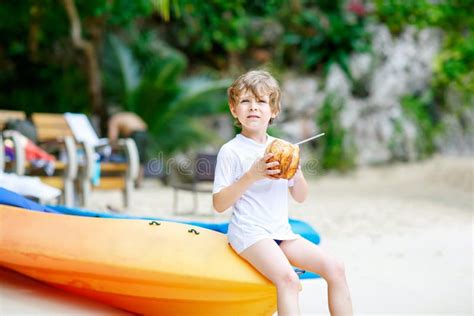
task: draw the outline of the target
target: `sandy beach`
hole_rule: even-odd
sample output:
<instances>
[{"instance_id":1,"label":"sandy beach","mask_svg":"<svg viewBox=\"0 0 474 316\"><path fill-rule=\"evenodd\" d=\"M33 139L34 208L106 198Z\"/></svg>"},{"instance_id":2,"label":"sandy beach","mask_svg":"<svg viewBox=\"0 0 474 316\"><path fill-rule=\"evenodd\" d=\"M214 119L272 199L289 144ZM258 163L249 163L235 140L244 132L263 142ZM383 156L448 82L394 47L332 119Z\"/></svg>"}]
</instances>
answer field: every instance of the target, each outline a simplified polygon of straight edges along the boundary
<instances>
[{"instance_id":1,"label":"sandy beach","mask_svg":"<svg viewBox=\"0 0 474 316\"><path fill-rule=\"evenodd\" d=\"M418 314L473 315L473 257L474 160L470 157L437 157L417 163L364 168L346 175L322 174L310 179L310 196L304 204L290 203L290 216L309 222L322 236L322 247L345 262L349 284L351 288L355 313L359 315ZM22 315L26 314L55 315L123 315L128 313L68 294L7 270L0 269L0 315ZM127 214L175 218L172 211L173 191L154 180L147 180L142 188L133 195L131 206L128 210L120 209L121 195L117 192L93 192L89 209L106 210L109 205ZM320 279L303 281L303 291L301 295L301 308L304 315L328 314L325 281ZM231 214L212 214L210 194L199 194L199 215L178 217L187 219L191 218L206 221L225 221ZM183 191L180 195L180 209L183 213L192 207L191 195Z\"/></svg>"}]
</instances>

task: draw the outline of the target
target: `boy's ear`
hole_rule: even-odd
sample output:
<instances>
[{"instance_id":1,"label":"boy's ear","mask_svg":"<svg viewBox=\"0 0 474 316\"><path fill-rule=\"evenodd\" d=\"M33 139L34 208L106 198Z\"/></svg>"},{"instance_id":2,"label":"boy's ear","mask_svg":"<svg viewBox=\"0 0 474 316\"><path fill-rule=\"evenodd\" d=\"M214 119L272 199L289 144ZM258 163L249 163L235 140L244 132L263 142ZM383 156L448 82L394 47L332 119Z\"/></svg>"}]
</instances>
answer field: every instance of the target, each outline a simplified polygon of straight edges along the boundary
<instances>
[{"instance_id":1,"label":"boy's ear","mask_svg":"<svg viewBox=\"0 0 474 316\"><path fill-rule=\"evenodd\" d=\"M230 103L229 104L229 108L233 117L236 118L237 116L237 114L235 112L235 106Z\"/></svg>"},{"instance_id":2,"label":"boy's ear","mask_svg":"<svg viewBox=\"0 0 474 316\"><path fill-rule=\"evenodd\" d=\"M279 115L279 111L278 111L274 113L272 112L271 118L275 118Z\"/></svg>"}]
</instances>

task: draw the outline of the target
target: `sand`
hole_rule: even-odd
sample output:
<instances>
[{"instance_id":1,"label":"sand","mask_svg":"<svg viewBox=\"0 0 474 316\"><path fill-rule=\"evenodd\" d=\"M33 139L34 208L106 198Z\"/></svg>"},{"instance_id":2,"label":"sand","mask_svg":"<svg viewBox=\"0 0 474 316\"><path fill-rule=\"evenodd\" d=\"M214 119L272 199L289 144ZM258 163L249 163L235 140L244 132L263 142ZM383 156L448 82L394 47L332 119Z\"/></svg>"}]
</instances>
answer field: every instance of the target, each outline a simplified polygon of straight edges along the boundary
<instances>
[{"instance_id":1,"label":"sand","mask_svg":"<svg viewBox=\"0 0 474 316\"><path fill-rule=\"evenodd\" d=\"M365 168L346 175L322 174L310 179L310 197L302 204L290 203L290 216L309 222L322 236L321 247L345 262L348 281L351 289L355 313L359 315L420 314L471 315L473 311L473 255L474 159L467 157L437 157L417 163ZM126 313L113 308L68 294L6 270L0 271L0 315L38 314L43 315L122 315ZM109 206L127 214L218 221L226 220L230 214L212 214L210 194L199 194L199 214L192 216L175 216L172 211L173 190L152 180L147 180L142 188L133 195L131 206L128 210L120 209L121 195L117 192L93 192L89 208L106 210ZM303 281L303 291L300 296L301 308L304 315L328 315L326 283L320 279ZM191 193L183 192L179 194L181 212L189 211L192 207Z\"/></svg>"}]
</instances>

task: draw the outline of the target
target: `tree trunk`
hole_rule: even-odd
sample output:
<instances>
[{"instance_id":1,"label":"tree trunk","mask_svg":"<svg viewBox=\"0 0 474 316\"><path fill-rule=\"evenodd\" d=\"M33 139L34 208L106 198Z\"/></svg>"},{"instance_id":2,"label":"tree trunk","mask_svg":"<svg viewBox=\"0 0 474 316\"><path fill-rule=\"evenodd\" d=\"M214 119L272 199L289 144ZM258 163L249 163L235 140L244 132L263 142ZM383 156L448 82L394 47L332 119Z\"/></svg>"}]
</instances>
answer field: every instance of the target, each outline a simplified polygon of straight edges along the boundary
<instances>
[{"instance_id":1,"label":"tree trunk","mask_svg":"<svg viewBox=\"0 0 474 316\"><path fill-rule=\"evenodd\" d=\"M70 22L71 38L74 46L82 51L85 55L87 68L88 88L93 113L98 115L102 120L105 115L105 110L103 107L102 92L101 73L98 61L96 50L92 42L84 39L81 34L82 30L81 22L74 0L63 0L63 4L67 13Z\"/></svg>"}]
</instances>

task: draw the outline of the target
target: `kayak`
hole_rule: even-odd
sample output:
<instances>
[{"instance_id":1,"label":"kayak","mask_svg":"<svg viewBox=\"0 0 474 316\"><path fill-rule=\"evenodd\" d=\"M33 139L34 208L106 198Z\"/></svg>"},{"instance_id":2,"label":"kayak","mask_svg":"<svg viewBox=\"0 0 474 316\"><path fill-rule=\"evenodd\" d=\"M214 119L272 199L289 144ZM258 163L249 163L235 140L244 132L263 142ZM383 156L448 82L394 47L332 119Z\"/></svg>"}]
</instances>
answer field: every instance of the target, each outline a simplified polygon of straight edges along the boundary
<instances>
[{"instance_id":1,"label":"kayak","mask_svg":"<svg viewBox=\"0 0 474 316\"><path fill-rule=\"evenodd\" d=\"M148 315L223 315L272 315L276 310L276 288L231 249L224 234L206 228L175 222L141 219L99 218L34 211L6 205L0 205L0 265L19 272L62 289L92 298L131 312Z\"/></svg>"},{"instance_id":2,"label":"kayak","mask_svg":"<svg viewBox=\"0 0 474 316\"><path fill-rule=\"evenodd\" d=\"M147 217L127 215L123 214L99 212L77 208L73 208L62 206L45 205L39 204L13 192L0 187L0 204L14 206L34 211L37 211L49 213L54 213L97 218L104 218L137 220L145 220L168 221L180 223L197 226L205 228L226 234L228 229L228 222L215 223L209 222L176 220L153 217ZM307 223L303 221L289 218L289 223L293 231L315 244L319 244L321 239L319 234ZM319 278L319 275L311 272L298 270L299 279L308 279Z\"/></svg>"},{"instance_id":3,"label":"kayak","mask_svg":"<svg viewBox=\"0 0 474 316\"><path fill-rule=\"evenodd\" d=\"M48 209L54 212L63 214L81 216L101 218L139 219L158 220L170 221L188 224L210 229L216 231L226 234L228 229L229 222L222 222L218 223L214 222L190 221L183 220L165 219L157 217L149 217L137 216L114 213L109 213L99 212L77 208L73 208L62 206L48 205ZM293 231L312 242L316 244L320 244L320 236L310 225L303 221L290 218L289 223Z\"/></svg>"},{"instance_id":4,"label":"kayak","mask_svg":"<svg viewBox=\"0 0 474 316\"><path fill-rule=\"evenodd\" d=\"M51 205L47 207L51 212L55 212L63 214L81 216L100 218L132 219L141 219L154 220L169 221L197 226L209 229L226 234L228 230L229 222L222 222L218 223L197 221L174 220L170 219L165 219L154 217L149 217L135 216L122 214L98 212L76 208L71 208L64 206L55 206ZM299 220L290 218L289 221L292 231L300 235L306 239L318 245L321 239L319 234L306 222ZM300 279L311 279L320 278L320 276L312 272L296 269ZM2 202L0 198L0 204Z\"/></svg>"}]
</instances>

